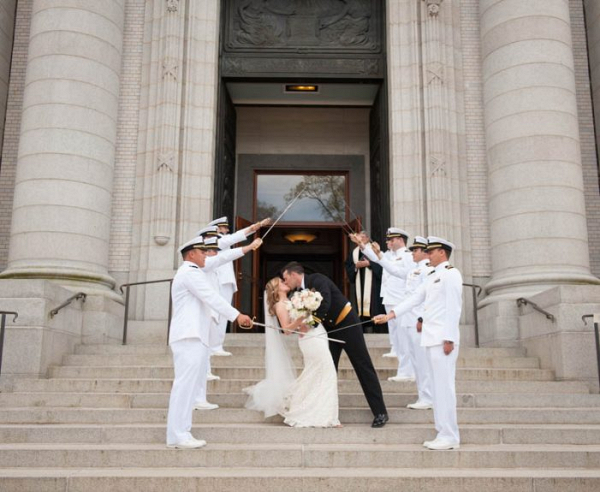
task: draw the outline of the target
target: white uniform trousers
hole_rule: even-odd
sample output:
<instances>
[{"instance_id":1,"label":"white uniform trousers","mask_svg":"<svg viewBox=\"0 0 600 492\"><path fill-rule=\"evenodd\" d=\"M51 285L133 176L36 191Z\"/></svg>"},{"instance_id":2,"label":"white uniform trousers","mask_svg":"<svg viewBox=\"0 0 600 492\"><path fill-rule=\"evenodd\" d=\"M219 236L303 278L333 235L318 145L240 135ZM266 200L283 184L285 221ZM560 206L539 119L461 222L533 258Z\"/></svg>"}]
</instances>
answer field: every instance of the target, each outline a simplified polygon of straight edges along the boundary
<instances>
[{"instance_id":1,"label":"white uniform trousers","mask_svg":"<svg viewBox=\"0 0 600 492\"><path fill-rule=\"evenodd\" d=\"M396 348L396 332L399 320L396 318L388 321L388 331L390 342L391 349L390 352L397 355ZM395 307L392 305L384 305L387 314Z\"/></svg>"},{"instance_id":2,"label":"white uniform trousers","mask_svg":"<svg viewBox=\"0 0 600 492\"><path fill-rule=\"evenodd\" d=\"M398 322L397 328L395 331L395 347L398 360L398 365L397 376L413 378L415 377L415 370L410 356L409 343L408 327L402 325L402 318Z\"/></svg>"},{"instance_id":3,"label":"white uniform trousers","mask_svg":"<svg viewBox=\"0 0 600 492\"><path fill-rule=\"evenodd\" d=\"M217 330L218 332L218 340L216 344L210 347L212 352L223 351L223 345L226 334L226 332L228 321L225 317L220 317L220 319ZM229 283L219 286L219 292L222 297L230 304L232 303L234 292L234 284Z\"/></svg>"},{"instance_id":4,"label":"white uniform trousers","mask_svg":"<svg viewBox=\"0 0 600 492\"><path fill-rule=\"evenodd\" d=\"M416 330L416 326L408 327L409 349L410 356L415 372L415 376L418 393L418 401L423 403L432 404L433 400L431 385L432 383L429 365L427 359L427 353L426 348L421 346L421 334Z\"/></svg>"},{"instance_id":5,"label":"white uniform trousers","mask_svg":"<svg viewBox=\"0 0 600 492\"><path fill-rule=\"evenodd\" d=\"M455 385L456 363L458 356L458 346L448 355L444 355L443 345L427 346L426 348L428 361L431 373L432 381L434 418L437 435L436 439L447 441L453 443L460 443L460 436L457 422L456 395Z\"/></svg>"},{"instance_id":6,"label":"white uniform trousers","mask_svg":"<svg viewBox=\"0 0 600 492\"><path fill-rule=\"evenodd\" d=\"M174 342L170 345L173 356L174 370L175 375L170 396L167 423L167 445L188 441L192 437L191 433L194 398L203 379L206 388L206 370L205 365L209 355L209 349L197 338L187 338Z\"/></svg>"}]
</instances>

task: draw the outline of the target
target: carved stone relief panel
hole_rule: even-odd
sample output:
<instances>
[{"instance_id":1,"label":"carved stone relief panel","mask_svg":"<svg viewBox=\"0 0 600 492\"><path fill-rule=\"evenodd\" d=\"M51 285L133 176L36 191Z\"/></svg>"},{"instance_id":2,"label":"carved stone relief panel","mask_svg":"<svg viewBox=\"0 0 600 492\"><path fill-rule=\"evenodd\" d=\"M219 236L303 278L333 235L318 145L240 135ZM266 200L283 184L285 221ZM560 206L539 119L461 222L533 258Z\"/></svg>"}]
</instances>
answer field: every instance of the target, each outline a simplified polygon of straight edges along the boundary
<instances>
[{"instance_id":1,"label":"carved stone relief panel","mask_svg":"<svg viewBox=\"0 0 600 492\"><path fill-rule=\"evenodd\" d=\"M382 2L378 0L230 0L226 3L225 38L225 51L230 52L257 52L324 53L330 52L361 53L379 53L382 48L381 26L382 22Z\"/></svg>"}]
</instances>

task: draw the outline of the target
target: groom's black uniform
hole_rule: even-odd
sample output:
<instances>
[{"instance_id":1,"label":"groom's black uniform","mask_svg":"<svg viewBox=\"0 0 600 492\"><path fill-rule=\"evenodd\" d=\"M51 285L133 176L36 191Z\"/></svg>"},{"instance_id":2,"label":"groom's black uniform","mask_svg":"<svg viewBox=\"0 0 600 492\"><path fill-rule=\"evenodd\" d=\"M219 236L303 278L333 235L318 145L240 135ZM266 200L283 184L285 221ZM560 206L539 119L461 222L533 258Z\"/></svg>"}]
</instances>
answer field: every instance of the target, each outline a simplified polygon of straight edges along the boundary
<instances>
[{"instance_id":1,"label":"groom's black uniform","mask_svg":"<svg viewBox=\"0 0 600 492\"><path fill-rule=\"evenodd\" d=\"M387 421L387 413L382 394L380 383L367 348L361 326L354 326L347 329L336 332L335 337L346 342L345 344L330 342L329 346L337 370L342 348L346 351L350 361L355 370L368 403L376 419L384 414ZM321 294L323 299L315 314L327 331L333 330L360 323L358 316L350 306L348 299L344 296L336 285L327 276L317 273L304 276L304 286L308 289L313 289Z\"/></svg>"}]
</instances>

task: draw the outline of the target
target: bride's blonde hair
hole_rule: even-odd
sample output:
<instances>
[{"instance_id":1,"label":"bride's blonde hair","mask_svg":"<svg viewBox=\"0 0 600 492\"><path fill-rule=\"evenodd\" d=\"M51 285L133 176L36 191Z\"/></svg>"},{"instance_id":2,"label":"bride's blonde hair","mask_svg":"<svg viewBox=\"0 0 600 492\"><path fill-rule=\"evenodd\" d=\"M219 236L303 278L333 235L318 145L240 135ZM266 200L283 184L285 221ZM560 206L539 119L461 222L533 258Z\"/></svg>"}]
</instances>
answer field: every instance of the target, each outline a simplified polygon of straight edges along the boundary
<instances>
[{"instance_id":1,"label":"bride's blonde hair","mask_svg":"<svg viewBox=\"0 0 600 492\"><path fill-rule=\"evenodd\" d=\"M278 292L279 284L282 280L278 277L275 277L268 282L265 287L266 296L266 300L268 308L269 314L275 316L276 314L274 308L275 304L279 301L279 296Z\"/></svg>"}]
</instances>

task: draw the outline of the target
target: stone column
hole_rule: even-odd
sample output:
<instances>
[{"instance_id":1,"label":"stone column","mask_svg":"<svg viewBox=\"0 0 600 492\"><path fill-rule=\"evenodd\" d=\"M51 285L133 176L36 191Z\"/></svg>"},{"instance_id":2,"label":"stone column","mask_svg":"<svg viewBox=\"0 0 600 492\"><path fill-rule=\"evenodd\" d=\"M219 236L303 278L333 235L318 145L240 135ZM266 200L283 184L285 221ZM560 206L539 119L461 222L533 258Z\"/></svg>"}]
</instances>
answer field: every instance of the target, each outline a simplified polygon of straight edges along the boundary
<instances>
[{"instance_id":1,"label":"stone column","mask_svg":"<svg viewBox=\"0 0 600 492\"><path fill-rule=\"evenodd\" d=\"M13 46L13 37L16 9L16 0L5 0L0 5L0 156L2 153L5 118L8 94L11 59Z\"/></svg>"},{"instance_id":2,"label":"stone column","mask_svg":"<svg viewBox=\"0 0 600 492\"><path fill-rule=\"evenodd\" d=\"M35 0L33 5L28 63L14 201L8 269L2 274L3 278L31 278L52 279L64 285L82 287L89 291L109 292L115 284L107 271L117 114L119 90L125 0Z\"/></svg>"},{"instance_id":3,"label":"stone column","mask_svg":"<svg viewBox=\"0 0 600 492\"><path fill-rule=\"evenodd\" d=\"M389 106L390 122L389 126L390 144L391 220L393 225L404 228L413 236L427 234L427 216L425 203L426 197L423 158L425 151L422 139L421 94L421 81L419 48L420 36L419 15L421 4L412 0L388 0L387 5L387 35Z\"/></svg>"},{"instance_id":4,"label":"stone column","mask_svg":"<svg viewBox=\"0 0 600 492\"><path fill-rule=\"evenodd\" d=\"M458 247L453 254L452 262L459 267L466 282L470 281L469 213L467 199L467 177L464 126L464 112L461 62L457 45L460 14L458 3L440 0L422 0L422 54L423 104L425 147L425 167L428 234L448 238Z\"/></svg>"},{"instance_id":5,"label":"stone column","mask_svg":"<svg viewBox=\"0 0 600 492\"><path fill-rule=\"evenodd\" d=\"M581 163L569 5L566 0L480 0L485 117L489 165L489 189L493 268L492 279L487 286L489 297L485 303L539 292L558 284L596 283L597 279L590 274L587 232Z\"/></svg>"}]
</instances>

